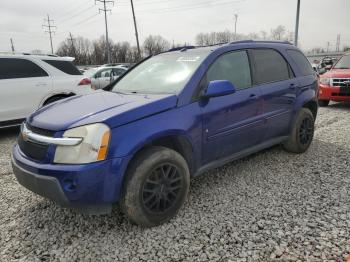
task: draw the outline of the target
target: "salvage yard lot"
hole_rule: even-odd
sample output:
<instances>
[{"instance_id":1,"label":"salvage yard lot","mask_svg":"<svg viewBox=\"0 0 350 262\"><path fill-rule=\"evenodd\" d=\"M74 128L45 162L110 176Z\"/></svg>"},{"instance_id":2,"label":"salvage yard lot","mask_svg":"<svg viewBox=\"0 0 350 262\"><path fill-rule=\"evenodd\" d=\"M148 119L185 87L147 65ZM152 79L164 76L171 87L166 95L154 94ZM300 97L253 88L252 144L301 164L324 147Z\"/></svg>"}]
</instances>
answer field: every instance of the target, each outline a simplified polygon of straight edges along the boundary
<instances>
[{"instance_id":1,"label":"salvage yard lot","mask_svg":"<svg viewBox=\"0 0 350 262\"><path fill-rule=\"evenodd\" d=\"M10 162L10 152L19 128L0 130L0 261L26 260L58 260L67 261L82 260L86 261L105 260L158 260L162 261L173 260L267 261L274 260L344 261L350 248L350 104L340 103L319 110L314 141L309 150L301 155L295 155L284 152L280 147L272 148L214 170L192 181L190 196L176 218L165 224L154 228L146 229L133 225L124 218L116 207L111 215L103 216L85 216L59 207L47 200L35 195L18 185L12 173Z\"/></svg>"}]
</instances>

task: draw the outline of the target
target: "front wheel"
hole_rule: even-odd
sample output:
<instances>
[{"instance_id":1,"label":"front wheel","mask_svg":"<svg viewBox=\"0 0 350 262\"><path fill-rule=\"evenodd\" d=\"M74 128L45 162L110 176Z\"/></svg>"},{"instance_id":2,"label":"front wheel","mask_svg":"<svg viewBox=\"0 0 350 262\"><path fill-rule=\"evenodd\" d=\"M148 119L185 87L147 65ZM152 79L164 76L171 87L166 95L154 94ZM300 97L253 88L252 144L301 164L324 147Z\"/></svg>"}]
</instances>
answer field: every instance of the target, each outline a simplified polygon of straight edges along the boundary
<instances>
[{"instance_id":1,"label":"front wheel","mask_svg":"<svg viewBox=\"0 0 350 262\"><path fill-rule=\"evenodd\" d=\"M314 133L314 123L315 119L311 111L306 108L302 108L299 112L294 126L291 134L288 139L283 145L284 149L289 152L296 153L302 153L306 151L309 147L313 139Z\"/></svg>"},{"instance_id":2,"label":"front wheel","mask_svg":"<svg viewBox=\"0 0 350 262\"><path fill-rule=\"evenodd\" d=\"M189 190L190 180L189 170L186 162L180 154L173 150L163 147L151 147L138 154L129 167L126 176L126 181L123 189L123 193L121 201L121 207L123 211L130 220L137 224L148 227L158 225L172 218L182 206L185 200Z\"/></svg>"}]
</instances>

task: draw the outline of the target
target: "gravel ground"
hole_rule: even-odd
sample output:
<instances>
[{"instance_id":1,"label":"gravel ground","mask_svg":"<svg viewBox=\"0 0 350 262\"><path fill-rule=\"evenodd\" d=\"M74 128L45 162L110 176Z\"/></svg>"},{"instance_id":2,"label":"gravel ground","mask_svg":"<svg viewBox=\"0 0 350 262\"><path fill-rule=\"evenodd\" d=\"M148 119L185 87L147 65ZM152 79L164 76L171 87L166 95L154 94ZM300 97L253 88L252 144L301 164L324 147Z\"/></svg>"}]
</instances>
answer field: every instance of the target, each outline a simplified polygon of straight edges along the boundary
<instances>
[{"instance_id":1,"label":"gravel ground","mask_svg":"<svg viewBox=\"0 0 350 262\"><path fill-rule=\"evenodd\" d=\"M171 261L185 260L190 261L298 261L344 261L350 250L350 198L349 194L350 174L349 158L350 154L350 104L340 103L319 110L314 142L308 151L301 155L295 155L284 152L279 146L232 163L195 179L192 183L189 198L175 219L166 224L150 229L146 229L130 224L120 213L117 206L111 215L101 216L86 216L62 209L49 201L35 195L18 185L12 173L10 165L10 150L15 141L17 129L0 130L0 261L71 261L82 260L86 261L107 260L137 261L144 260Z\"/></svg>"}]
</instances>

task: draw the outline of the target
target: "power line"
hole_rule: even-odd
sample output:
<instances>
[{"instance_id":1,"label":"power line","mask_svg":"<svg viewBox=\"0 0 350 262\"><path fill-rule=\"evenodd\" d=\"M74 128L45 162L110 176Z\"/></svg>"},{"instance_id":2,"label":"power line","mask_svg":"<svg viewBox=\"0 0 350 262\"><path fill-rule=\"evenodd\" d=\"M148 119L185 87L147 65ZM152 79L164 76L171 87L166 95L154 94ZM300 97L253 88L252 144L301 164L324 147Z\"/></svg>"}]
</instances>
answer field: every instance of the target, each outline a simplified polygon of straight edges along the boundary
<instances>
[{"instance_id":1,"label":"power line","mask_svg":"<svg viewBox=\"0 0 350 262\"><path fill-rule=\"evenodd\" d=\"M177 6L173 7L169 7L161 9L148 9L142 10L143 12L162 13L177 12L184 11L188 11L201 8L208 8L208 7L212 8L223 5L229 5L238 3L244 1L244 0L231 1L223 0L226 2L215 2L215 5L212 5L213 2L212 1L208 1L200 3L194 4Z\"/></svg>"},{"instance_id":2,"label":"power line","mask_svg":"<svg viewBox=\"0 0 350 262\"><path fill-rule=\"evenodd\" d=\"M49 30L44 32L49 33L50 39L51 49L51 53L53 54L54 52L53 51L52 34L52 33L56 33L53 31L52 32L52 28L57 28L57 27L52 25L51 23L52 23L55 21L50 19L49 15L47 15L47 19L44 19L44 21L48 24L43 24L42 26L43 28L47 28L47 30Z\"/></svg>"},{"instance_id":3,"label":"power line","mask_svg":"<svg viewBox=\"0 0 350 262\"><path fill-rule=\"evenodd\" d=\"M78 17L83 13L90 10L91 9L95 7L95 5L90 5L92 6L88 6L87 8L80 10L76 13L72 14L74 15L69 16L66 18L62 20L61 19L62 23L66 23L66 22Z\"/></svg>"},{"instance_id":4,"label":"power line","mask_svg":"<svg viewBox=\"0 0 350 262\"><path fill-rule=\"evenodd\" d=\"M114 7L114 1L110 0L95 0L95 5L97 1L98 2L103 3L103 8L99 8L99 12L102 11L104 12L105 22L106 40L106 46L107 60L109 64L111 60L110 54L110 50L108 34L108 29L107 16L107 12L111 12L111 9L107 9L106 5L112 3Z\"/></svg>"}]
</instances>

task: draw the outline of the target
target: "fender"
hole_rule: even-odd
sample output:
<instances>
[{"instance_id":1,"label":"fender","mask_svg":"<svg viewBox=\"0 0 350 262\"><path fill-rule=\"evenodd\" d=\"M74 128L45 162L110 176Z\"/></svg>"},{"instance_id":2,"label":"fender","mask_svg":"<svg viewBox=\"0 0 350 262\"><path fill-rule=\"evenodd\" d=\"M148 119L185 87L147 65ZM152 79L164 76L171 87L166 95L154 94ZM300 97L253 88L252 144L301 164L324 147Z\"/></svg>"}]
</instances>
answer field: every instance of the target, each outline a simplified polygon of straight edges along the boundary
<instances>
[{"instance_id":1,"label":"fender","mask_svg":"<svg viewBox=\"0 0 350 262\"><path fill-rule=\"evenodd\" d=\"M191 146L193 151L192 155L198 158L193 160L195 164L199 163L201 156L202 123L201 118L201 110L197 103L192 103L192 104L158 114L112 129L108 157L110 158L134 156L139 150L148 145L152 144L152 142L158 139L171 136L177 136L185 139Z\"/></svg>"}]
</instances>

